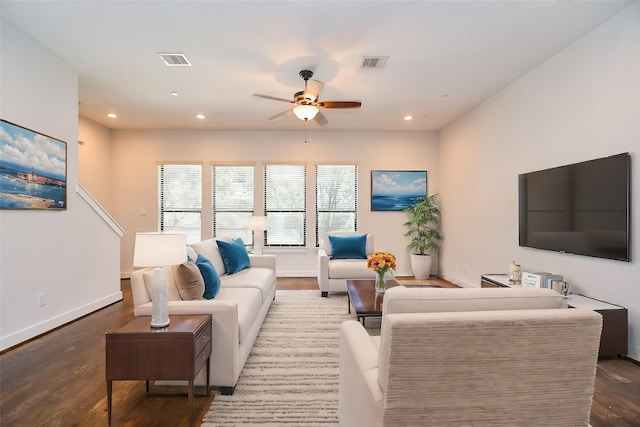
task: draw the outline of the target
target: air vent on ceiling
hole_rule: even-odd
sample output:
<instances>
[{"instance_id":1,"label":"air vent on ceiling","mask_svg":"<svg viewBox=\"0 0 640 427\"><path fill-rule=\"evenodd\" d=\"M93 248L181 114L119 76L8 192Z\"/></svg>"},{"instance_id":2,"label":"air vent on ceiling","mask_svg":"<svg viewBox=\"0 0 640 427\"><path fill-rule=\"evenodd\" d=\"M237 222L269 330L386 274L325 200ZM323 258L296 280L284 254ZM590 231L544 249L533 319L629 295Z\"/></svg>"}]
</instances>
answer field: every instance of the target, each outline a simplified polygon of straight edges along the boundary
<instances>
[{"instance_id":1,"label":"air vent on ceiling","mask_svg":"<svg viewBox=\"0 0 640 427\"><path fill-rule=\"evenodd\" d=\"M387 56L367 56L363 58L361 68L366 69L373 68L377 68L379 69L384 68L389 57Z\"/></svg>"},{"instance_id":2,"label":"air vent on ceiling","mask_svg":"<svg viewBox=\"0 0 640 427\"><path fill-rule=\"evenodd\" d=\"M160 53L158 54L167 66L191 66L191 64L184 54L180 53Z\"/></svg>"}]
</instances>

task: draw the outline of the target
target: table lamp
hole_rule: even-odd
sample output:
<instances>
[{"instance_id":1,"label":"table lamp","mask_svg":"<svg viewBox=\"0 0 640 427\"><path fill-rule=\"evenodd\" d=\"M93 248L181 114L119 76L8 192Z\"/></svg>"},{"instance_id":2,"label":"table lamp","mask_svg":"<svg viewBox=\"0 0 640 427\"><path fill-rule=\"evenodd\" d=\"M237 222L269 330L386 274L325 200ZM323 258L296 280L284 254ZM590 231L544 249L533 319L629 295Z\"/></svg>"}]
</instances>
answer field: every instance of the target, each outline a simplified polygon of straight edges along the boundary
<instances>
[{"instance_id":1,"label":"table lamp","mask_svg":"<svg viewBox=\"0 0 640 427\"><path fill-rule=\"evenodd\" d=\"M181 264L187 261L186 238L185 234L167 233L136 233L133 267L155 267L153 271L154 277L154 284L152 300L152 317L150 327L155 328L161 328L170 325L168 305L168 275L166 267Z\"/></svg>"},{"instance_id":2,"label":"table lamp","mask_svg":"<svg viewBox=\"0 0 640 427\"><path fill-rule=\"evenodd\" d=\"M251 216L248 225L248 229L254 232L254 253L258 255L262 255L262 250L264 238L264 231L267 230L267 216ZM261 233L256 233L257 230Z\"/></svg>"}]
</instances>

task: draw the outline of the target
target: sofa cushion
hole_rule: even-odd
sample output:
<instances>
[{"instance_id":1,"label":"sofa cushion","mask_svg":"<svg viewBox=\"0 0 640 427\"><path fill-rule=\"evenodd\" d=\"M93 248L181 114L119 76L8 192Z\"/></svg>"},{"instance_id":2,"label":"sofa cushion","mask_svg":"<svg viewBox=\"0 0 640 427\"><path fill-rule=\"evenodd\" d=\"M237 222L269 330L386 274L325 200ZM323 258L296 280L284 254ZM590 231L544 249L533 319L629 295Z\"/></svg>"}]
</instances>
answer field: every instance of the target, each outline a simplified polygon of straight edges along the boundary
<instances>
[{"instance_id":1,"label":"sofa cushion","mask_svg":"<svg viewBox=\"0 0 640 427\"><path fill-rule=\"evenodd\" d=\"M335 235L328 235L331 247L331 259L367 259L366 246L366 237L365 233L360 235L341 236Z\"/></svg>"},{"instance_id":2,"label":"sofa cushion","mask_svg":"<svg viewBox=\"0 0 640 427\"><path fill-rule=\"evenodd\" d=\"M227 274L233 274L250 267L250 262L248 254L243 241L239 238L231 242L226 242L218 239L218 246Z\"/></svg>"},{"instance_id":3,"label":"sofa cushion","mask_svg":"<svg viewBox=\"0 0 640 427\"><path fill-rule=\"evenodd\" d=\"M210 239L195 243L189 245L198 253L196 254L201 254L211 261L218 274L222 275L226 273L225 266L220 253L217 243L215 239Z\"/></svg>"},{"instance_id":4,"label":"sofa cushion","mask_svg":"<svg viewBox=\"0 0 640 427\"><path fill-rule=\"evenodd\" d=\"M196 259L198 254L192 246L187 245L187 259L195 260Z\"/></svg>"},{"instance_id":5,"label":"sofa cushion","mask_svg":"<svg viewBox=\"0 0 640 427\"><path fill-rule=\"evenodd\" d=\"M501 310L534 309L566 308L566 304L561 295L551 289L533 288L415 288L399 286L388 290L383 301L383 315L395 313L448 312Z\"/></svg>"},{"instance_id":6,"label":"sofa cushion","mask_svg":"<svg viewBox=\"0 0 640 427\"><path fill-rule=\"evenodd\" d=\"M233 275L226 275L222 277L221 284L221 288L254 288L260 290L263 302L268 298L270 298L270 292L276 279L275 272L272 268L253 267L252 268L243 270Z\"/></svg>"},{"instance_id":7,"label":"sofa cushion","mask_svg":"<svg viewBox=\"0 0 640 427\"><path fill-rule=\"evenodd\" d=\"M214 299L220 288L221 282L220 278L215 268L211 262L201 254L199 253L195 262L201 274L204 281L204 291L203 298L208 299Z\"/></svg>"},{"instance_id":8,"label":"sofa cushion","mask_svg":"<svg viewBox=\"0 0 640 427\"><path fill-rule=\"evenodd\" d=\"M260 311L262 300L260 290L253 288L221 288L215 300L232 301L238 303L238 326L239 342L242 344L248 337L248 335Z\"/></svg>"},{"instance_id":9,"label":"sofa cushion","mask_svg":"<svg viewBox=\"0 0 640 427\"><path fill-rule=\"evenodd\" d=\"M329 279L358 279L375 278L375 272L367 267L367 263L366 259L338 259L329 261L328 274Z\"/></svg>"},{"instance_id":10,"label":"sofa cushion","mask_svg":"<svg viewBox=\"0 0 640 427\"><path fill-rule=\"evenodd\" d=\"M175 279L180 296L184 300L200 300L203 296L205 288L204 281L199 269L195 263L189 261L173 267Z\"/></svg>"},{"instance_id":11,"label":"sofa cushion","mask_svg":"<svg viewBox=\"0 0 640 427\"><path fill-rule=\"evenodd\" d=\"M168 277L168 301L181 301L182 299L177 286L174 275L174 267L167 267L166 269ZM143 279L146 291L151 301L154 293L154 269L149 269L143 273Z\"/></svg>"}]
</instances>

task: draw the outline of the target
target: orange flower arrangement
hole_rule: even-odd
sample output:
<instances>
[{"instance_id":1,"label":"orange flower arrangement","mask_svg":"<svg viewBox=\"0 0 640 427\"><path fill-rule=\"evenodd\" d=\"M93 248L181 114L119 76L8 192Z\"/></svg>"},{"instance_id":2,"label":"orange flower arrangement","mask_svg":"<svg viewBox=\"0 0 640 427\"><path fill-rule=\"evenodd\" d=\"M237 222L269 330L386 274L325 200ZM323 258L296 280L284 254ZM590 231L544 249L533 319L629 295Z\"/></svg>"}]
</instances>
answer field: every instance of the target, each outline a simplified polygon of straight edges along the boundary
<instances>
[{"instance_id":1,"label":"orange flower arrangement","mask_svg":"<svg viewBox=\"0 0 640 427\"><path fill-rule=\"evenodd\" d=\"M383 274L390 269L396 270L396 257L392 253L384 251L378 251L370 255L367 259L367 267L371 269L379 274Z\"/></svg>"}]
</instances>

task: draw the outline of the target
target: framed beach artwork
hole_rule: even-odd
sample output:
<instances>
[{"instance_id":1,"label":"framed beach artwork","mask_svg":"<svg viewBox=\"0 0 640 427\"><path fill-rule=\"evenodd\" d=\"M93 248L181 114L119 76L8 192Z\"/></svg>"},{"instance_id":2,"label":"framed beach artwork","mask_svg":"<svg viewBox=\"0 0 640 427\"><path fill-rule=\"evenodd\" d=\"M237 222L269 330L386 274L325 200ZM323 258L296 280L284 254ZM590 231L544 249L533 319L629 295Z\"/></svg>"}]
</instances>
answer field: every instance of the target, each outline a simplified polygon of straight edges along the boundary
<instances>
[{"instance_id":1,"label":"framed beach artwork","mask_svg":"<svg viewBox=\"0 0 640 427\"><path fill-rule=\"evenodd\" d=\"M389 171L375 170L371 172L371 211L400 211L415 204L419 198L426 196L427 192L427 171Z\"/></svg>"},{"instance_id":2,"label":"framed beach artwork","mask_svg":"<svg viewBox=\"0 0 640 427\"><path fill-rule=\"evenodd\" d=\"M67 206L67 193L66 189L67 173L67 146L65 142L4 120L0 120L0 209L10 209L23 210L27 209L48 210L64 210Z\"/></svg>"}]
</instances>

